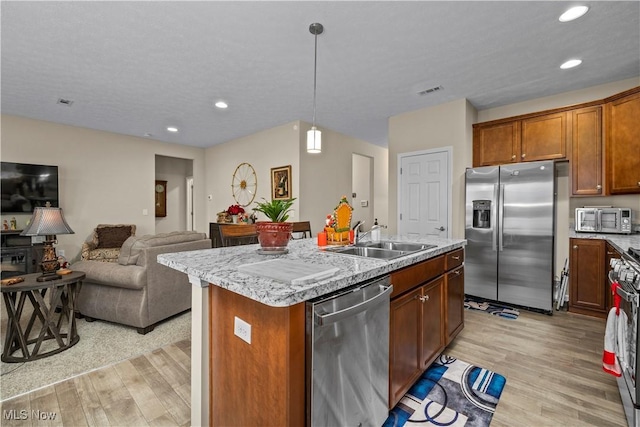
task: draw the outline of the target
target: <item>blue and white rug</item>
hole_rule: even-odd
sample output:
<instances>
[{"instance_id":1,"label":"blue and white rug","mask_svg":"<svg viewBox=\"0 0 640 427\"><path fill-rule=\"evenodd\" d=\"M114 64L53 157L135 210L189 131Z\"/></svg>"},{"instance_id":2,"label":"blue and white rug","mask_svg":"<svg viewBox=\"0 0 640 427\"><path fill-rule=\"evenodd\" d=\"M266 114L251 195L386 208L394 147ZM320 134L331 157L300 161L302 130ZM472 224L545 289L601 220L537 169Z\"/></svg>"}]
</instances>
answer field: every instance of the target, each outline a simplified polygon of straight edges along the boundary
<instances>
[{"instance_id":1,"label":"blue and white rug","mask_svg":"<svg viewBox=\"0 0 640 427\"><path fill-rule=\"evenodd\" d=\"M467 296L465 296L464 305L465 309L477 310L496 316L509 319L517 319L519 315L519 310L509 306L500 304L496 302L488 301L478 298Z\"/></svg>"},{"instance_id":2,"label":"blue and white rug","mask_svg":"<svg viewBox=\"0 0 640 427\"><path fill-rule=\"evenodd\" d=\"M425 372L391 411L382 427L419 426L485 427L489 425L506 382L505 377L491 371L475 366L442 354Z\"/></svg>"}]
</instances>

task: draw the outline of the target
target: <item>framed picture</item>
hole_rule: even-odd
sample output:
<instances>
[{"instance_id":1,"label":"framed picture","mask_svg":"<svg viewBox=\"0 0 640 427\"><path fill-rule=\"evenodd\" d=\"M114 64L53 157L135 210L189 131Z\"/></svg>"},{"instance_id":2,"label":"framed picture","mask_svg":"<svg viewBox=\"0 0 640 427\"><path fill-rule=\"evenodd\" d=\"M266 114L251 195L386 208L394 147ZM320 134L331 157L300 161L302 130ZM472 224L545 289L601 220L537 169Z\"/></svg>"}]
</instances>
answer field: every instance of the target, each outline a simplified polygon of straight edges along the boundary
<instances>
[{"instance_id":1,"label":"framed picture","mask_svg":"<svg viewBox=\"0 0 640 427\"><path fill-rule=\"evenodd\" d=\"M276 200L279 199L289 199L292 197L291 182L291 165L281 167L271 168L271 185L272 199Z\"/></svg>"}]
</instances>

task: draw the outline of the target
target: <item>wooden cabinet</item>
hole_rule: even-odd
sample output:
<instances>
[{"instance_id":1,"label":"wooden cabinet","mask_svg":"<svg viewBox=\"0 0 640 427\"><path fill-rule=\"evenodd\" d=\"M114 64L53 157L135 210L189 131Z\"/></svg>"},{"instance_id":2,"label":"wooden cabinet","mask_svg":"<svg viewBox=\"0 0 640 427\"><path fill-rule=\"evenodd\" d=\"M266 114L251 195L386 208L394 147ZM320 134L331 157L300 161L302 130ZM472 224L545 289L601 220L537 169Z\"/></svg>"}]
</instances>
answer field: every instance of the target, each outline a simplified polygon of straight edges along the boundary
<instances>
[{"instance_id":1,"label":"wooden cabinet","mask_svg":"<svg viewBox=\"0 0 640 427\"><path fill-rule=\"evenodd\" d=\"M566 154L567 140L571 140L571 128L568 124L568 112L556 112L558 113L546 114L522 120L521 129L522 127L520 158L516 161L534 161L560 159L566 158Z\"/></svg>"},{"instance_id":2,"label":"wooden cabinet","mask_svg":"<svg viewBox=\"0 0 640 427\"><path fill-rule=\"evenodd\" d=\"M570 267L569 278L570 295L569 302L569 311L604 318L607 313L607 304L605 284L606 275L605 260L605 241L597 239L587 239L571 238L569 260Z\"/></svg>"},{"instance_id":3,"label":"wooden cabinet","mask_svg":"<svg viewBox=\"0 0 640 427\"><path fill-rule=\"evenodd\" d=\"M391 409L458 333L463 329L464 312L464 275L463 271L464 249L458 249L392 273L391 282L394 288L391 296L390 317L390 336L389 403Z\"/></svg>"},{"instance_id":4,"label":"wooden cabinet","mask_svg":"<svg viewBox=\"0 0 640 427\"><path fill-rule=\"evenodd\" d=\"M460 333L464 326L464 269L462 264L464 260L464 248L447 253L445 256L445 269L447 272L445 276L445 310L446 314L445 321L445 346L450 344L455 337Z\"/></svg>"},{"instance_id":5,"label":"wooden cabinet","mask_svg":"<svg viewBox=\"0 0 640 427\"><path fill-rule=\"evenodd\" d=\"M546 114L533 115L478 124L474 124L473 143L473 167L486 166L529 161L560 159L566 158L567 142L571 138L570 115L565 111Z\"/></svg>"},{"instance_id":6,"label":"wooden cabinet","mask_svg":"<svg viewBox=\"0 0 640 427\"><path fill-rule=\"evenodd\" d=\"M390 408L392 408L440 353L444 348L443 325L443 287L444 279L440 276L432 281L409 292L391 301L390 312L390 376L389 380L390 388Z\"/></svg>"},{"instance_id":7,"label":"wooden cabinet","mask_svg":"<svg viewBox=\"0 0 640 427\"><path fill-rule=\"evenodd\" d=\"M505 123L501 123L478 126L474 125L473 136L473 167L504 164L519 161L520 153L520 121L510 121Z\"/></svg>"},{"instance_id":8,"label":"wooden cabinet","mask_svg":"<svg viewBox=\"0 0 640 427\"><path fill-rule=\"evenodd\" d=\"M605 135L607 183L608 194L633 194L640 193L640 87L639 87L613 97L608 98L605 107L605 127L606 131Z\"/></svg>"},{"instance_id":9,"label":"wooden cabinet","mask_svg":"<svg viewBox=\"0 0 640 427\"><path fill-rule=\"evenodd\" d=\"M572 110L572 125L573 129L572 136L571 171L571 177L572 195L577 196L599 196L604 194L603 183L602 130L602 106L589 107Z\"/></svg>"}]
</instances>

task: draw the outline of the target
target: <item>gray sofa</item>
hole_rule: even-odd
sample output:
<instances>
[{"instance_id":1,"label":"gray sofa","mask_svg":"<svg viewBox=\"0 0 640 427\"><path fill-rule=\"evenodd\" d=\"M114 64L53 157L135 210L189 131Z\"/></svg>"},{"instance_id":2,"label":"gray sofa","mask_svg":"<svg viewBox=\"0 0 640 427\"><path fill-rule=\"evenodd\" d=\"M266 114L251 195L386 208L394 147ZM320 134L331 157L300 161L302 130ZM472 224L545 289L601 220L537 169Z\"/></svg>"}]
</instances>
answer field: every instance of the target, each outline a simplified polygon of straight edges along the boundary
<instances>
[{"instance_id":1,"label":"gray sofa","mask_svg":"<svg viewBox=\"0 0 640 427\"><path fill-rule=\"evenodd\" d=\"M211 240L206 238L206 234L189 231L130 237L122 245L117 263L110 263L87 260L80 261L71 265L73 270L86 272L86 276L76 302L76 310L89 321L100 319L136 327L139 333L145 334L153 330L156 323L191 308L191 287L187 275L157 263L157 254L198 250L211 248Z\"/></svg>"}]
</instances>

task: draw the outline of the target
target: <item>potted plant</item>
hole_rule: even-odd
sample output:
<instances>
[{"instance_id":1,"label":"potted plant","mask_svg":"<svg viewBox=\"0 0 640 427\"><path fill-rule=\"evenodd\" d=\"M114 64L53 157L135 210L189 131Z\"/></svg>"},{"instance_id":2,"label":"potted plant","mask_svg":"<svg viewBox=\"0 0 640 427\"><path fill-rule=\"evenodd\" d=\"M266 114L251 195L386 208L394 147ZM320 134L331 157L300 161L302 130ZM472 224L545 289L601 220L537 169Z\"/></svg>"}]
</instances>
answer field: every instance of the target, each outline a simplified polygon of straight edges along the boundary
<instances>
[{"instance_id":1,"label":"potted plant","mask_svg":"<svg viewBox=\"0 0 640 427\"><path fill-rule=\"evenodd\" d=\"M265 251L270 251L281 252L285 250L291 236L293 224L285 222L288 218L295 198L289 199L272 199L270 202L263 198L263 202L255 202L257 206L254 211L263 213L271 221L260 221L256 222L256 230L258 234L258 239L262 249Z\"/></svg>"}]
</instances>

